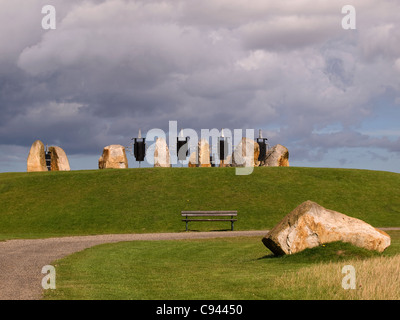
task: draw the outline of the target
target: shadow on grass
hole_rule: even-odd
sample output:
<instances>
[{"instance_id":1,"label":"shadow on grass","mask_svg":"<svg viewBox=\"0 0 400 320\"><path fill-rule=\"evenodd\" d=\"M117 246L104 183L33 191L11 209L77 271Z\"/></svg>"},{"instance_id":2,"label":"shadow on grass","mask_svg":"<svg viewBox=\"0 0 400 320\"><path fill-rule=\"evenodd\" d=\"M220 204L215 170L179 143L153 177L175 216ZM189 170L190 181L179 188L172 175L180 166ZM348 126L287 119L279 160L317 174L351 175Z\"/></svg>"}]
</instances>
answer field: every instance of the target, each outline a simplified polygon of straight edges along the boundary
<instances>
[{"instance_id":1,"label":"shadow on grass","mask_svg":"<svg viewBox=\"0 0 400 320\"><path fill-rule=\"evenodd\" d=\"M284 255L280 255L278 256L271 253L256 259L257 260L262 260L275 259L283 262L298 263L311 263L328 262L343 261L353 259L366 259L382 255L381 253L358 247L351 244L338 241L303 250L303 251L294 254Z\"/></svg>"}]
</instances>

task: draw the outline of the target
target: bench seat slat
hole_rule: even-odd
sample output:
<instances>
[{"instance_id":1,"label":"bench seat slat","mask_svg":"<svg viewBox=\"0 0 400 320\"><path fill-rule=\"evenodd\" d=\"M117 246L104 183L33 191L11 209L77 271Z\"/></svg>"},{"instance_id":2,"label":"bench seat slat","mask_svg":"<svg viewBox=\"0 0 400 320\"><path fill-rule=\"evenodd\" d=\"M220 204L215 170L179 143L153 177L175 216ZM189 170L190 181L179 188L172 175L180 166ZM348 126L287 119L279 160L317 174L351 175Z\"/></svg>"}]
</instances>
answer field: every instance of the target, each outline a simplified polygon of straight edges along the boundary
<instances>
[{"instance_id":1,"label":"bench seat slat","mask_svg":"<svg viewBox=\"0 0 400 320\"><path fill-rule=\"evenodd\" d=\"M182 219L182 221L237 221L237 219Z\"/></svg>"},{"instance_id":2,"label":"bench seat slat","mask_svg":"<svg viewBox=\"0 0 400 320\"><path fill-rule=\"evenodd\" d=\"M182 216L184 214L220 214L233 213L237 213L237 211L233 210L230 210L226 211L181 211Z\"/></svg>"},{"instance_id":3,"label":"bench seat slat","mask_svg":"<svg viewBox=\"0 0 400 320\"><path fill-rule=\"evenodd\" d=\"M212 216L237 216L237 214L233 213L214 214L191 214L187 213L189 214L182 214L182 216L193 217Z\"/></svg>"}]
</instances>

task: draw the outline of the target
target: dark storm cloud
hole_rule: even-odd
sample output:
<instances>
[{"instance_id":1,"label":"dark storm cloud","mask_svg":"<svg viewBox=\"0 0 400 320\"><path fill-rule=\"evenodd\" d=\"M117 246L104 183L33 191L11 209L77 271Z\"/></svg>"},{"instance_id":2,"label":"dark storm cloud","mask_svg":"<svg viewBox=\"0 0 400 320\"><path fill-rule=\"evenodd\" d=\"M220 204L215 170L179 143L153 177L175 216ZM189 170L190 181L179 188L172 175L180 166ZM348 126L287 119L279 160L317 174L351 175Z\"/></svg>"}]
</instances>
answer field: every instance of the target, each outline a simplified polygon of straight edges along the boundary
<instances>
[{"instance_id":1,"label":"dark storm cloud","mask_svg":"<svg viewBox=\"0 0 400 320\"><path fill-rule=\"evenodd\" d=\"M125 1L119 0L89 1L50 1L57 9L57 30L41 30L41 7L49 2L30 0L28 6L22 6L22 1L5 0L0 5L0 16L6 27L0 31L0 145L29 147L35 139L65 147L68 154L97 154L105 145L113 143L127 144L140 128L145 132L153 127L168 130L168 120L178 120L178 126L199 130L203 128L262 128L273 143L282 143L293 149L300 145L315 149L313 156L322 159L324 154L340 145L382 147L391 152L399 150L396 140L380 139L357 133L357 127L378 111L375 100L384 98L390 90L392 100L400 104L400 60L397 14L399 5L391 1L376 2L372 1L354 1L360 21L357 31L344 31L341 27L341 7L346 3L327 1L253 1L249 3L237 0L175 1ZM323 131L338 122L343 130L329 135ZM299 151L298 157L310 158L307 153ZM8 17L14 13L15 21Z\"/></svg>"}]
</instances>

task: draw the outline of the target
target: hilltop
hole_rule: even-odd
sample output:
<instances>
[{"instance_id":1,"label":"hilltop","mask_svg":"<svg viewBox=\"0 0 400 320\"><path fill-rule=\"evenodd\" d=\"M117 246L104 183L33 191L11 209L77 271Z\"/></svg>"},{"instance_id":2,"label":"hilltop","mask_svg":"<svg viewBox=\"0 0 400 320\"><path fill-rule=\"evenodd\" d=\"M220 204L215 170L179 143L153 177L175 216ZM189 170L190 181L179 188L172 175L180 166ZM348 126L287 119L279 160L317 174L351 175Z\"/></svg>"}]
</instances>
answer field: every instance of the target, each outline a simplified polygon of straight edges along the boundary
<instances>
[{"instance_id":1,"label":"hilltop","mask_svg":"<svg viewBox=\"0 0 400 320\"><path fill-rule=\"evenodd\" d=\"M400 174L378 171L347 169L284 167L257 167L250 176L235 176L235 168L146 168L73 171L68 172L0 173L0 239L119 233L180 232L186 230L180 215L180 210L238 210L238 221L235 225L235 230L261 230L270 229L288 213L305 200L312 200L327 208L361 219L377 227L400 226L400 196L398 189L400 182ZM217 223L194 223L189 227L193 230L225 230L230 228L230 223L215 222Z\"/></svg>"}]
</instances>

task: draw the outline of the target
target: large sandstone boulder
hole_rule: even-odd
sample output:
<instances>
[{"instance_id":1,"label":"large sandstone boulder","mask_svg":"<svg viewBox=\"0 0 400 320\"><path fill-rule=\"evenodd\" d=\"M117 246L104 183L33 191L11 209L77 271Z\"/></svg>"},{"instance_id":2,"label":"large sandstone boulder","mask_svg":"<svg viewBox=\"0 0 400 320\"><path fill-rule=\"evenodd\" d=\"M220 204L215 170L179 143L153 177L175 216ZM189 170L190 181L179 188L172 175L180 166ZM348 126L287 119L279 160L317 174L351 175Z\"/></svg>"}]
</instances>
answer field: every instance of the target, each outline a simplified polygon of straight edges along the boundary
<instances>
[{"instance_id":1,"label":"large sandstone boulder","mask_svg":"<svg viewBox=\"0 0 400 320\"><path fill-rule=\"evenodd\" d=\"M155 145L154 158L154 167L171 167L170 160L170 154L168 146L166 140L162 138L157 138Z\"/></svg>"},{"instance_id":2,"label":"large sandstone boulder","mask_svg":"<svg viewBox=\"0 0 400 320\"><path fill-rule=\"evenodd\" d=\"M250 167L259 166L259 162L258 159L260 151L259 144L255 141L249 138L243 137L241 141L237 146L234 151L232 158L232 167Z\"/></svg>"},{"instance_id":3,"label":"large sandstone boulder","mask_svg":"<svg viewBox=\"0 0 400 320\"><path fill-rule=\"evenodd\" d=\"M51 171L70 171L70 165L67 157L65 151L61 148L57 146L51 146L53 147L49 147L48 151L50 152L51 156Z\"/></svg>"},{"instance_id":4,"label":"large sandstone boulder","mask_svg":"<svg viewBox=\"0 0 400 320\"><path fill-rule=\"evenodd\" d=\"M291 212L262 239L263 244L276 255L291 254L326 243L338 241L347 242L360 247L381 252L390 245L391 241L390 236L384 232L375 228L363 221L325 208L312 201L306 201L300 205Z\"/></svg>"},{"instance_id":5,"label":"large sandstone boulder","mask_svg":"<svg viewBox=\"0 0 400 320\"><path fill-rule=\"evenodd\" d=\"M277 144L269 150L268 151L264 160L261 161L261 166L289 166L289 152L287 148L279 144Z\"/></svg>"},{"instance_id":6,"label":"large sandstone boulder","mask_svg":"<svg viewBox=\"0 0 400 320\"><path fill-rule=\"evenodd\" d=\"M27 172L48 171L47 166L46 168L45 151L44 145L40 140L36 140L32 145L27 159Z\"/></svg>"},{"instance_id":7,"label":"large sandstone boulder","mask_svg":"<svg viewBox=\"0 0 400 320\"><path fill-rule=\"evenodd\" d=\"M102 155L99 159L99 169L106 169L110 168L121 169L128 168L128 161L126 156L125 147L124 147L120 145L109 145L111 146L107 146L103 149L103 153Z\"/></svg>"}]
</instances>

